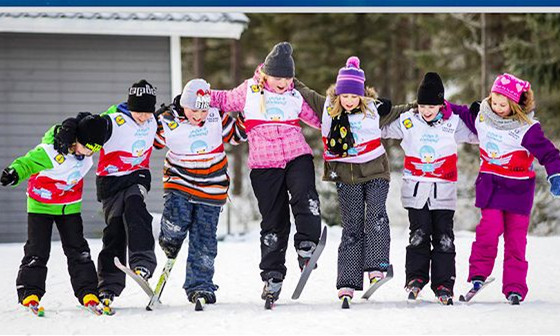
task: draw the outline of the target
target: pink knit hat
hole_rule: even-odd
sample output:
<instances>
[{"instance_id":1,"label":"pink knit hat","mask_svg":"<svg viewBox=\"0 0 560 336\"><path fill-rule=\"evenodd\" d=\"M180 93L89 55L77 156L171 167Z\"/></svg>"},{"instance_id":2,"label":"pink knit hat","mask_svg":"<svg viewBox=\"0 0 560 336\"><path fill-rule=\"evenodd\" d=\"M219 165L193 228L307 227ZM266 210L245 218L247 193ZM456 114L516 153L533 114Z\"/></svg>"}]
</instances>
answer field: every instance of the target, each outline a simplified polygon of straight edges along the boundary
<instances>
[{"instance_id":1,"label":"pink knit hat","mask_svg":"<svg viewBox=\"0 0 560 336\"><path fill-rule=\"evenodd\" d=\"M523 92L527 92L531 86L529 82L520 79L508 73L503 74L498 76L495 81L492 87L491 92L499 93L507 97L513 101L519 104L521 96Z\"/></svg>"}]
</instances>

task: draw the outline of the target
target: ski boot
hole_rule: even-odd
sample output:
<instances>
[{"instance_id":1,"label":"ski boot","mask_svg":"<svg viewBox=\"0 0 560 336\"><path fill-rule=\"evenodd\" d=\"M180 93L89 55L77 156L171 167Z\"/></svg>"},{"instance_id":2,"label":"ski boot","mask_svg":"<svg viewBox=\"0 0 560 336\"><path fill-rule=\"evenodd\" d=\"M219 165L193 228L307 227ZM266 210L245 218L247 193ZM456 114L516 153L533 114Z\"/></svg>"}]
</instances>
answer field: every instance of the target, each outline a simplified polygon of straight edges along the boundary
<instances>
[{"instance_id":1,"label":"ski boot","mask_svg":"<svg viewBox=\"0 0 560 336\"><path fill-rule=\"evenodd\" d=\"M299 247L297 250L298 258L298 262L300 270L302 272L304 268L308 263L312 255L316 248L316 244L314 242L308 241L304 241L300 242ZM317 264L315 264L314 269L318 268L317 267Z\"/></svg>"},{"instance_id":2,"label":"ski boot","mask_svg":"<svg viewBox=\"0 0 560 336\"><path fill-rule=\"evenodd\" d=\"M424 281L421 279L416 278L408 282L408 283L406 287L406 291L409 292L408 299L409 302L415 302L418 296L424 285Z\"/></svg>"},{"instance_id":3,"label":"ski boot","mask_svg":"<svg viewBox=\"0 0 560 336\"><path fill-rule=\"evenodd\" d=\"M354 290L353 288L344 287L340 289L339 288L338 295L339 299L342 300L342 304L341 308L344 309L349 309L352 298L353 298Z\"/></svg>"},{"instance_id":4,"label":"ski boot","mask_svg":"<svg viewBox=\"0 0 560 336\"><path fill-rule=\"evenodd\" d=\"M114 300L115 294L109 291L101 291L99 295L99 298L103 307L103 314L108 315L114 315L114 311L111 306Z\"/></svg>"},{"instance_id":5,"label":"ski boot","mask_svg":"<svg viewBox=\"0 0 560 336\"><path fill-rule=\"evenodd\" d=\"M39 305L39 300L38 296L33 294L34 295L29 295L22 300L24 301L21 302L24 307L28 308L31 312L37 316L41 317L44 316L44 309L43 307Z\"/></svg>"},{"instance_id":6,"label":"ski boot","mask_svg":"<svg viewBox=\"0 0 560 336\"><path fill-rule=\"evenodd\" d=\"M373 285L381 280L385 278L385 273L381 271L377 270L373 271L368 272L369 282L370 280L370 286Z\"/></svg>"},{"instance_id":7,"label":"ski boot","mask_svg":"<svg viewBox=\"0 0 560 336\"><path fill-rule=\"evenodd\" d=\"M265 309L270 309L274 306L274 302L278 300L282 285L282 280L272 278L265 281L263 291L261 297L265 302Z\"/></svg>"},{"instance_id":8,"label":"ski boot","mask_svg":"<svg viewBox=\"0 0 560 336\"><path fill-rule=\"evenodd\" d=\"M189 301L195 304L195 311L200 311L204 310L204 306L207 304L214 304L216 301L216 297L214 293L210 291L204 291L200 290L202 291L194 291L187 294Z\"/></svg>"},{"instance_id":9,"label":"ski boot","mask_svg":"<svg viewBox=\"0 0 560 336\"><path fill-rule=\"evenodd\" d=\"M86 310L96 315L103 315L104 311L102 307L100 307L100 301L96 294L87 294L82 298L83 308Z\"/></svg>"},{"instance_id":10,"label":"ski boot","mask_svg":"<svg viewBox=\"0 0 560 336\"><path fill-rule=\"evenodd\" d=\"M508 302L512 305L520 305L520 303L522 300L522 295L516 292L509 292L507 298Z\"/></svg>"},{"instance_id":11,"label":"ski boot","mask_svg":"<svg viewBox=\"0 0 560 336\"><path fill-rule=\"evenodd\" d=\"M453 297L451 290L446 287L443 286L443 285L439 285L441 286L438 286L436 292L436 296L439 302L444 305L453 305L453 301L452 297Z\"/></svg>"}]
</instances>

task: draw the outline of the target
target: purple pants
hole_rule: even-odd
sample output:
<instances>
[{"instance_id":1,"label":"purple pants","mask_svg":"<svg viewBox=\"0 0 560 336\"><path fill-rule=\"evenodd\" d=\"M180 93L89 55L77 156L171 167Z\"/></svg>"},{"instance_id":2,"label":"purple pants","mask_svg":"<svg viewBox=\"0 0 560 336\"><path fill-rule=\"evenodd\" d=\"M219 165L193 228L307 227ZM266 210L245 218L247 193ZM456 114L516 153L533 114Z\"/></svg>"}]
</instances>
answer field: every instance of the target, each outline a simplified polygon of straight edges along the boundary
<instances>
[{"instance_id":1,"label":"purple pants","mask_svg":"<svg viewBox=\"0 0 560 336\"><path fill-rule=\"evenodd\" d=\"M476 238L472 245L471 255L469 261L470 265L468 282L475 276L480 276L486 278L491 274L497 254L499 239L500 235L504 234L504 251L503 282L502 293L507 296L508 293L513 291L521 294L524 300L528 291L526 280L528 268L528 263L525 258L526 250L528 229L530 218L529 216L496 209L482 209L482 217L480 222L476 229Z\"/></svg>"}]
</instances>

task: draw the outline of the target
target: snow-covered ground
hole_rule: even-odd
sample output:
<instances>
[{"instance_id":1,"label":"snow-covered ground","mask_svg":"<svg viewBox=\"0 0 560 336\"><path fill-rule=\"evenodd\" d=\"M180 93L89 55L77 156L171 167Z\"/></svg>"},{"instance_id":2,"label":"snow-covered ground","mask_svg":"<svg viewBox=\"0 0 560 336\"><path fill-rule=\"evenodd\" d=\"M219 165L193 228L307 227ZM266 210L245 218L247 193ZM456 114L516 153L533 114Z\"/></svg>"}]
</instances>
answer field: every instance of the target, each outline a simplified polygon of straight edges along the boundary
<instances>
[{"instance_id":1,"label":"snow-covered ground","mask_svg":"<svg viewBox=\"0 0 560 336\"><path fill-rule=\"evenodd\" d=\"M192 304L188 303L182 287L185 270L186 250L182 250L162 297L163 304L150 313L144 309L148 298L135 283L129 281L126 289L114 304L118 314L112 316L94 316L79 309L71 290L65 259L59 242L53 242L47 282L47 292L42 301L46 311L45 318L38 318L18 306L15 291L15 280L22 253L22 244L1 244L0 251L2 256L0 286L4 298L0 307L0 319L1 333L20 334L292 334L383 334L391 333L438 334L512 334L558 333L560 305L557 285L560 274L560 237L529 237L528 253L530 265L528 278L530 290L527 301L516 307L506 304L501 292L501 256L496 262L495 276L498 280L486 289L472 305L457 304L447 308L436 303L430 290L426 288L421 294L423 301L417 305L408 305L403 287L405 247L407 243L407 229L397 226L392 228L391 260L395 268L395 278L379 290L370 301L362 301L357 295L351 310L341 310L335 286L337 249L341 233L340 227L330 228L326 248L319 262L319 268L312 273L310 281L298 301L289 299L297 281L298 272L295 251L291 247L287 254L288 273L281 297L274 311L265 311L260 296L262 286L258 266L259 259L258 230L253 230L243 237L229 238L219 243L219 253L216 263L215 281L220 287L217 293L218 303L209 307L203 312L194 312ZM457 251L457 293L462 293L468 288L465 282L472 232L458 232L456 241ZM93 256L97 255L101 246L100 240L89 240ZM158 246L157 253L160 266L164 264L164 256Z\"/></svg>"}]
</instances>

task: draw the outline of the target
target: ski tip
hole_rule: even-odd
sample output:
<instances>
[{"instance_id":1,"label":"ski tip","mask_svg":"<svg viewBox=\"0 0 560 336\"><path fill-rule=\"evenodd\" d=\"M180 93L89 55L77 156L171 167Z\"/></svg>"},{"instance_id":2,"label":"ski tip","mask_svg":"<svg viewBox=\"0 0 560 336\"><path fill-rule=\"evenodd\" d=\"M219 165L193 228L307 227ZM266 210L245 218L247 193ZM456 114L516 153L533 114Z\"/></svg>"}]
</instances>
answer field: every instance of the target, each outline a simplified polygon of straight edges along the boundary
<instances>
[{"instance_id":1,"label":"ski tip","mask_svg":"<svg viewBox=\"0 0 560 336\"><path fill-rule=\"evenodd\" d=\"M146 311L152 311L152 307L148 305L148 306L145 307Z\"/></svg>"},{"instance_id":2,"label":"ski tip","mask_svg":"<svg viewBox=\"0 0 560 336\"><path fill-rule=\"evenodd\" d=\"M195 311L203 311L204 307L205 300L202 298L198 298L195 303Z\"/></svg>"},{"instance_id":3,"label":"ski tip","mask_svg":"<svg viewBox=\"0 0 560 336\"><path fill-rule=\"evenodd\" d=\"M265 309L268 310L272 310L272 309L274 306L274 301L272 297L267 297L265 301Z\"/></svg>"},{"instance_id":4,"label":"ski tip","mask_svg":"<svg viewBox=\"0 0 560 336\"><path fill-rule=\"evenodd\" d=\"M349 309L350 307L350 298L348 297L343 297L342 302L341 308L344 309Z\"/></svg>"},{"instance_id":5,"label":"ski tip","mask_svg":"<svg viewBox=\"0 0 560 336\"><path fill-rule=\"evenodd\" d=\"M38 308L37 312L37 316L42 317L44 317L45 313L44 309L42 306Z\"/></svg>"},{"instance_id":6,"label":"ski tip","mask_svg":"<svg viewBox=\"0 0 560 336\"><path fill-rule=\"evenodd\" d=\"M460 295L459 297L459 301L462 302L466 302L465 296L464 295Z\"/></svg>"}]
</instances>

